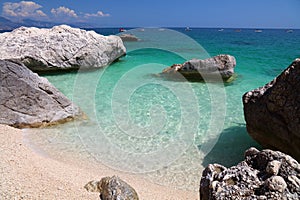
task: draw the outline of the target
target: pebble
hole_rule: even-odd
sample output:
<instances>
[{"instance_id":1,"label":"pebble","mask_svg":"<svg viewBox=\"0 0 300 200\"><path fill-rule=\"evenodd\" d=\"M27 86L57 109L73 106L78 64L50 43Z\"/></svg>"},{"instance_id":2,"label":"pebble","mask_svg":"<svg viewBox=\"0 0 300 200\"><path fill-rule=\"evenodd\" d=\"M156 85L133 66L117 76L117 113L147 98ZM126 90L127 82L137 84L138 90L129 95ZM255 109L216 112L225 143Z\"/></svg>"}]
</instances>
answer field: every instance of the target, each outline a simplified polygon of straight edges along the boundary
<instances>
[{"instance_id":1,"label":"pebble","mask_svg":"<svg viewBox=\"0 0 300 200\"><path fill-rule=\"evenodd\" d=\"M61 187L56 188L59 190L63 190L63 188Z\"/></svg>"}]
</instances>

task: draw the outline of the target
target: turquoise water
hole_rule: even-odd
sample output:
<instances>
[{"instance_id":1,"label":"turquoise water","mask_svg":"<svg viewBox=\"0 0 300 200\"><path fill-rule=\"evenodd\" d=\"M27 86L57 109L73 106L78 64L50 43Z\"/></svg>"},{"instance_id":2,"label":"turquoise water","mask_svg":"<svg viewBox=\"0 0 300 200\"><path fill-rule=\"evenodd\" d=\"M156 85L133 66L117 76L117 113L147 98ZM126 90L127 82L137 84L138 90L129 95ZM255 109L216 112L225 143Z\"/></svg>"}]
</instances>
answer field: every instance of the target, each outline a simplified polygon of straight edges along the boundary
<instances>
[{"instance_id":1,"label":"turquoise water","mask_svg":"<svg viewBox=\"0 0 300 200\"><path fill-rule=\"evenodd\" d=\"M283 30L265 30L261 33L255 33L254 30L244 29L240 32L236 32L232 29L226 29L220 32L215 29L194 29L188 32L179 28L174 30L160 29L136 29L130 31L139 37L142 41L125 43L127 50L127 55L108 67L98 70L51 74L42 74L52 83L67 96L80 106L87 115L88 119L38 131L28 130L27 137L32 145L41 151L50 154L54 152L88 155L98 162L117 170L143 174L149 180L174 187L197 190L201 173L201 169L209 163L218 163L228 166L235 164L242 160L244 150L252 146L261 147L248 136L243 115L242 96L245 92L263 85L271 80L290 64L294 59L300 56L300 30L296 30L292 33L287 33ZM233 82L224 84L220 82L189 82L181 78L174 80L167 79L159 74L163 69L175 63L180 63L192 58L207 58L220 54L229 54L235 56L237 63L235 70L237 77ZM105 35L117 33L117 29L96 29L95 31Z\"/></svg>"}]
</instances>

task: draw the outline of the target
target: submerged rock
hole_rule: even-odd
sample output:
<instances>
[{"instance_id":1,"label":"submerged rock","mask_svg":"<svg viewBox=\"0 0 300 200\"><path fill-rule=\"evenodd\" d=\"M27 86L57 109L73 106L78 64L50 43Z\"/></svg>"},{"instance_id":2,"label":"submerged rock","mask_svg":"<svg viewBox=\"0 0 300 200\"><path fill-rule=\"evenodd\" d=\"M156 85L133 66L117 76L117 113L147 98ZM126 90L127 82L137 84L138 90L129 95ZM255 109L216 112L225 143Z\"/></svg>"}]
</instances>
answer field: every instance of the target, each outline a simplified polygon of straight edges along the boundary
<instances>
[{"instance_id":1,"label":"submerged rock","mask_svg":"<svg viewBox=\"0 0 300 200\"><path fill-rule=\"evenodd\" d=\"M33 127L37 127L62 123L83 115L79 108L69 100L60 92L45 78L40 77L36 74L32 72L25 66L17 61L12 61L0 60L0 115L0 123L10 125L18 128Z\"/></svg>"},{"instance_id":2,"label":"submerged rock","mask_svg":"<svg viewBox=\"0 0 300 200\"><path fill-rule=\"evenodd\" d=\"M234 68L236 65L236 60L233 56L229 55L219 55L214 57L203 60L197 59L193 59L186 62L182 64L175 64L163 70L163 74L171 75L176 75L177 73L178 72L186 78L189 79L197 80L220 79L227 80L233 76L234 74Z\"/></svg>"},{"instance_id":3,"label":"submerged rock","mask_svg":"<svg viewBox=\"0 0 300 200\"><path fill-rule=\"evenodd\" d=\"M84 186L85 189L90 192L99 192L100 194L100 199L103 200L118 200L116 199L125 200L137 200L139 199L137 194L135 190L128 184L124 181L119 178L119 177L114 176L112 177L105 177L103 178L99 181L91 181Z\"/></svg>"},{"instance_id":4,"label":"submerged rock","mask_svg":"<svg viewBox=\"0 0 300 200\"><path fill-rule=\"evenodd\" d=\"M132 34L120 34L122 35L118 35L122 40L123 42L128 41L130 42L139 41L139 38Z\"/></svg>"},{"instance_id":5,"label":"submerged rock","mask_svg":"<svg viewBox=\"0 0 300 200\"><path fill-rule=\"evenodd\" d=\"M87 31L63 25L59 25L49 29L29 28L21 27L10 32L0 34L0 59L12 59L19 60L32 70L37 71L44 71L62 69L94 68L98 68L108 65L126 53L126 50L120 37L116 36L103 36L98 34L93 31Z\"/></svg>"},{"instance_id":6,"label":"submerged rock","mask_svg":"<svg viewBox=\"0 0 300 200\"><path fill-rule=\"evenodd\" d=\"M300 83L300 59L297 59L276 78L264 86L254 90L250 91L243 95L244 113L248 132L252 137L254 139L266 148L276 149L289 154L296 158L299 162L300 158Z\"/></svg>"},{"instance_id":7,"label":"submerged rock","mask_svg":"<svg viewBox=\"0 0 300 200\"><path fill-rule=\"evenodd\" d=\"M245 153L245 160L241 162L237 165L229 168L216 164L211 164L203 171L200 186L200 200L214 200L247 199L247 200L268 199L278 200L285 199L298 200L300 197L300 165L296 160L289 156L278 151L267 150L259 151L254 148L250 148ZM270 166L274 166L278 167L277 174L269 173Z\"/></svg>"}]
</instances>

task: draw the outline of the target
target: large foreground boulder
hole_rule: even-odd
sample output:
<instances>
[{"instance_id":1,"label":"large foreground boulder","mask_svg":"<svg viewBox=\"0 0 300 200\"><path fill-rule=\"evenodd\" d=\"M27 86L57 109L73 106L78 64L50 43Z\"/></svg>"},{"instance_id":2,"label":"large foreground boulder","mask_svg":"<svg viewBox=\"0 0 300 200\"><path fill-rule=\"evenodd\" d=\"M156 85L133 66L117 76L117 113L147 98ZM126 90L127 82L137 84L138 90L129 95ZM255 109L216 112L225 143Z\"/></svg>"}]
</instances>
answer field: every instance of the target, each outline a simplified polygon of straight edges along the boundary
<instances>
[{"instance_id":1,"label":"large foreground boulder","mask_svg":"<svg viewBox=\"0 0 300 200\"><path fill-rule=\"evenodd\" d=\"M32 72L25 66L17 61L10 61L0 60L0 123L10 125L18 128L33 127L37 127L62 123L83 115L80 109L76 106L54 87L49 83L47 79L39 77L38 75Z\"/></svg>"},{"instance_id":2,"label":"large foreground boulder","mask_svg":"<svg viewBox=\"0 0 300 200\"><path fill-rule=\"evenodd\" d=\"M193 59L186 62L182 64L175 64L163 70L163 74L172 75L170 76L175 75L179 73L185 77L185 78L195 80L207 80L212 78L215 79L220 79L227 80L233 76L234 72L234 68L236 65L236 60L233 56L229 55L219 55L214 57L203 60L197 59Z\"/></svg>"},{"instance_id":3,"label":"large foreground boulder","mask_svg":"<svg viewBox=\"0 0 300 200\"><path fill-rule=\"evenodd\" d=\"M139 199L137 194L135 190L128 184L124 181L118 177L114 176L110 177L105 177L103 178L99 181L91 181L84 186L85 189L90 192L96 192L100 193L100 199L103 200L137 200Z\"/></svg>"},{"instance_id":4,"label":"large foreground boulder","mask_svg":"<svg viewBox=\"0 0 300 200\"><path fill-rule=\"evenodd\" d=\"M299 162L300 158L300 59L296 59L293 63L276 78L264 86L246 93L243 97L244 110L245 120L246 120L248 133L259 143L266 148L275 149L287 153L296 158Z\"/></svg>"},{"instance_id":5,"label":"large foreground boulder","mask_svg":"<svg viewBox=\"0 0 300 200\"><path fill-rule=\"evenodd\" d=\"M21 27L13 31L0 34L0 59L12 59L20 61L33 71L45 71L60 69L94 68L98 68L108 65L126 53L126 50L120 37L116 36L103 36L98 34L93 31L87 31L63 25L59 25L49 29L29 28Z\"/></svg>"},{"instance_id":6,"label":"large foreground boulder","mask_svg":"<svg viewBox=\"0 0 300 200\"><path fill-rule=\"evenodd\" d=\"M300 165L296 160L289 156L278 151L267 150L259 151L254 148L250 148L245 153L245 160L235 166L229 168L216 164L211 164L203 171L200 186L200 200L229 200L234 199L257 200L268 200L266 199L278 200L287 199L292 200L296 200L300 199Z\"/></svg>"}]
</instances>

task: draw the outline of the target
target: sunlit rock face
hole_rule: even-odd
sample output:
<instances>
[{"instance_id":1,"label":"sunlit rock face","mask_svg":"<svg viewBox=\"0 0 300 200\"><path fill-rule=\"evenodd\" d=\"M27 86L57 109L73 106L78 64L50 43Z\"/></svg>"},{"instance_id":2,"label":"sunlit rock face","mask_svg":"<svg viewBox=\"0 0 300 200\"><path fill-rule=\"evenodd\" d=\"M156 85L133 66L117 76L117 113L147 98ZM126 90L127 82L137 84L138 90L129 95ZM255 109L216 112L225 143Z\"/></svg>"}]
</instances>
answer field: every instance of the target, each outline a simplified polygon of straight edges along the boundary
<instances>
[{"instance_id":1,"label":"sunlit rock face","mask_svg":"<svg viewBox=\"0 0 300 200\"><path fill-rule=\"evenodd\" d=\"M0 59L14 59L20 61L33 71L43 71L67 69L90 68L99 68L110 64L126 53L126 50L120 37L116 36L103 36L98 34L93 31L87 31L80 29L71 27L64 25L60 25L49 29L45 29L21 27L10 32L0 34Z\"/></svg>"}]
</instances>

